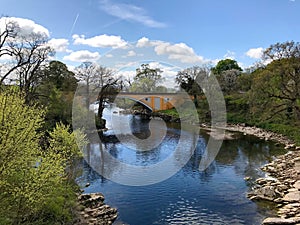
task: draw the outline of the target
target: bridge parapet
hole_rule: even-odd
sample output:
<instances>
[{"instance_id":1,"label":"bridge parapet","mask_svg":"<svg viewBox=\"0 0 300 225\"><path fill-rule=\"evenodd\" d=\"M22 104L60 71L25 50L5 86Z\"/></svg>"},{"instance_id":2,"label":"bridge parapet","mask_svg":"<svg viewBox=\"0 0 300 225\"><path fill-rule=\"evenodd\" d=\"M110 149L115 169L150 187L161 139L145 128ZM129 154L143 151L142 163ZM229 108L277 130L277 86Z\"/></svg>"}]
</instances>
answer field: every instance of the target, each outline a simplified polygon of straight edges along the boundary
<instances>
[{"instance_id":1,"label":"bridge parapet","mask_svg":"<svg viewBox=\"0 0 300 225\"><path fill-rule=\"evenodd\" d=\"M127 98L140 103L147 107L149 109L154 112L157 111L161 110L165 110L174 108L174 106L177 106L182 104L186 101L191 99L186 94L174 93L136 93L124 92L120 92L117 96L117 98Z\"/></svg>"}]
</instances>

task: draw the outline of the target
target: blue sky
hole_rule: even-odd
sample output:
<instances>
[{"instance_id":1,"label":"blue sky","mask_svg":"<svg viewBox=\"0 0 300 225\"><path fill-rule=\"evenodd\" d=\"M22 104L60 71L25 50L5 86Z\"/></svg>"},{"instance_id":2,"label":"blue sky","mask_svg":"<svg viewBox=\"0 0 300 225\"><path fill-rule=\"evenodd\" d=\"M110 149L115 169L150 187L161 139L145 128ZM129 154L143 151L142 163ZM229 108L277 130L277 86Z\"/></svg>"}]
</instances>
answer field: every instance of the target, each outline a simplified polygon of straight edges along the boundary
<instances>
[{"instance_id":1,"label":"blue sky","mask_svg":"<svg viewBox=\"0 0 300 225\"><path fill-rule=\"evenodd\" d=\"M95 60L102 64L114 63L119 65L129 63L134 60L146 60L153 59L182 67L192 65L213 64L220 60L228 57L234 59L244 68L249 67L258 60L262 50L277 42L294 41L299 41L300 33L300 0L191 0L187 1L177 0L150 1L102 0L75 0L71 1L55 0L38 1L34 0L0 0L1 10L2 15L19 18L24 18L34 22L31 26L42 25L49 33L49 38L56 49L56 59L61 60L69 66L74 67L87 60L91 61ZM121 47L120 53L117 47ZM149 51L147 54L140 53ZM114 57L118 55L118 60Z\"/></svg>"}]
</instances>

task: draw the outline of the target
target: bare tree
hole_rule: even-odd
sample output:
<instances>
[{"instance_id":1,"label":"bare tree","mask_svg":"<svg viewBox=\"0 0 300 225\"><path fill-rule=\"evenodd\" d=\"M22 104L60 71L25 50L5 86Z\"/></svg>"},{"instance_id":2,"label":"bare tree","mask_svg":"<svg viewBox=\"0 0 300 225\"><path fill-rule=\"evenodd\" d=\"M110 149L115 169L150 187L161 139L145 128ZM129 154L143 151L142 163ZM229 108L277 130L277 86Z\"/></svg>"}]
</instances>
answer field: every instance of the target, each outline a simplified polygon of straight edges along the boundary
<instances>
[{"instance_id":1,"label":"bare tree","mask_svg":"<svg viewBox=\"0 0 300 225\"><path fill-rule=\"evenodd\" d=\"M88 110L91 102L97 100L98 102L98 113L97 115L100 122L100 126L101 128L105 127L105 123L103 119L102 119L105 103L114 98L119 90L120 82L119 78L115 76L114 72L110 69L91 62L85 62L76 68L76 74L78 79L84 84L83 89L83 94L85 102L85 106Z\"/></svg>"},{"instance_id":2,"label":"bare tree","mask_svg":"<svg viewBox=\"0 0 300 225\"><path fill-rule=\"evenodd\" d=\"M54 55L54 50L48 44L48 38L46 34L32 32L28 34L23 34L20 29L17 23L7 20L7 25L6 23L5 30L1 32L0 48L0 57L5 55L10 56L11 60L6 64L6 69L4 73L0 78L0 85L4 83L7 79L15 81L20 87L20 91L24 92L27 103L31 101L34 94L35 86L39 78L39 74L38 72L42 65L46 62L49 57Z\"/></svg>"},{"instance_id":3,"label":"bare tree","mask_svg":"<svg viewBox=\"0 0 300 225\"><path fill-rule=\"evenodd\" d=\"M175 80L178 85L179 83L180 88L184 90L190 95L194 96L194 102L196 107L198 106L198 102L197 99L199 95L203 94L203 89L199 86L198 82L203 82L209 75L209 69L206 65L202 67L196 66L188 68L178 72Z\"/></svg>"},{"instance_id":4,"label":"bare tree","mask_svg":"<svg viewBox=\"0 0 300 225\"><path fill-rule=\"evenodd\" d=\"M5 26L3 30L2 31L0 27L0 58L5 55L10 55L8 50L6 46L7 41L11 38L15 38L19 29L19 27L17 23L12 21L7 21L9 22L5 23Z\"/></svg>"}]
</instances>

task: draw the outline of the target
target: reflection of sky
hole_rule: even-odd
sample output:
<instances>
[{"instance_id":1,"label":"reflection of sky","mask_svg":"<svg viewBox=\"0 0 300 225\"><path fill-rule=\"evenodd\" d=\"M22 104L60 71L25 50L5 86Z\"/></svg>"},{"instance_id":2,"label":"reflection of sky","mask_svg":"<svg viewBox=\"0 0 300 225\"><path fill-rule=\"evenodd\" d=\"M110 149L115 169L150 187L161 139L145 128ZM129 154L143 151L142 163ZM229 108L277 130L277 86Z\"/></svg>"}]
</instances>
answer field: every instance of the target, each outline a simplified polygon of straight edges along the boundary
<instances>
[{"instance_id":1,"label":"reflection of sky","mask_svg":"<svg viewBox=\"0 0 300 225\"><path fill-rule=\"evenodd\" d=\"M242 136L239 140L233 140L228 142L220 151L218 157L207 170L200 172L195 165L194 160L199 162L204 151L206 135L198 140L198 147L190 161L176 174L170 178L162 182L149 186L133 187L121 185L102 178L96 174L94 174L85 169L85 175L81 179L91 183L90 187L85 188L85 192L103 192L106 197L106 202L111 205L118 208L119 216L119 220L133 225L146 224L199 224L199 220L203 224L260 224L265 214L260 214L258 206L245 197L249 185L244 179L245 176L256 176L260 173L258 168L263 164L267 162L269 157L279 153L272 143L267 143L255 138L250 138ZM135 155L134 151L124 148L115 152L116 156L122 160L129 160L128 154ZM157 158L164 157L171 151L172 145L165 145L170 147L170 149L164 149L166 155L161 155ZM148 152L151 161L156 157L155 152ZM222 155L232 159L230 160L223 160ZM173 129L174 138L176 139L176 129ZM138 158L134 155L133 161ZM266 152L267 148L271 151ZM252 165L249 170L249 164Z\"/></svg>"},{"instance_id":2,"label":"reflection of sky","mask_svg":"<svg viewBox=\"0 0 300 225\"><path fill-rule=\"evenodd\" d=\"M132 225L149 224L200 224L221 224L260 224L265 215L255 203L246 198L246 193L251 185L244 177L249 176L255 178L263 175L259 169L264 164L274 155L280 154L273 142L268 142L252 137L241 135L235 135L237 139L224 142L215 161L204 171L199 171L198 167L205 149L208 137L205 133L201 133L196 150L187 164L173 176L163 181L152 185L135 187L117 184L100 176L87 165L85 165L84 175L77 180L83 184L87 182L91 183L90 187L85 188L85 192L102 192L106 197L106 203L118 208L119 220ZM105 145L107 152L119 160L128 163L145 166L162 160L172 154L180 136L181 130L168 126L168 133L162 144L152 151L141 152L124 146L120 143L115 144L111 143ZM91 146L95 152L91 154L93 163L101 169L102 163L96 160L101 158L100 145L96 143ZM105 170L113 174L120 174L123 168L115 165L105 165ZM134 129L141 130L139 126L143 127L141 120ZM132 116L123 116L130 120ZM146 173L143 179L147 179Z\"/></svg>"}]
</instances>

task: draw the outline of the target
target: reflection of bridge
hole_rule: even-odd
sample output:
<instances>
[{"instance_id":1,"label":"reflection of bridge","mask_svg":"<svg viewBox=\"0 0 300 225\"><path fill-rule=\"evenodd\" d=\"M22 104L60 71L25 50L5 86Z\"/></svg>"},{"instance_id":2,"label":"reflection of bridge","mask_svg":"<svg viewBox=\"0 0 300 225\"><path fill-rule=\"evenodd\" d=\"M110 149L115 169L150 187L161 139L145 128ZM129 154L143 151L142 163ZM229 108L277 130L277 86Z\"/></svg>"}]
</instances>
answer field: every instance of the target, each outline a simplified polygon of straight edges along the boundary
<instances>
[{"instance_id":1,"label":"reflection of bridge","mask_svg":"<svg viewBox=\"0 0 300 225\"><path fill-rule=\"evenodd\" d=\"M174 106L180 105L184 103L185 101L190 100L190 98L187 94L173 93L140 93L124 92L120 92L117 96L117 98L125 98L130 99L143 105L149 109L154 112L156 111L169 109L174 108Z\"/></svg>"}]
</instances>

